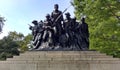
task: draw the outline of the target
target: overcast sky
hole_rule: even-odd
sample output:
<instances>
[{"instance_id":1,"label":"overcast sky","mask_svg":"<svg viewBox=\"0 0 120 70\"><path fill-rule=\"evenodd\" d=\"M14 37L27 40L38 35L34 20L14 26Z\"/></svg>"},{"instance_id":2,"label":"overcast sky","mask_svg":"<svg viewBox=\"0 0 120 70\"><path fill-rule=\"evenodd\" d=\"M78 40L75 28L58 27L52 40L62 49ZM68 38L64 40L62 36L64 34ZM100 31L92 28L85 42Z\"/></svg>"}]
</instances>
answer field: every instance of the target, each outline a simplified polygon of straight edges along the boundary
<instances>
[{"instance_id":1,"label":"overcast sky","mask_svg":"<svg viewBox=\"0 0 120 70\"><path fill-rule=\"evenodd\" d=\"M28 23L29 24L31 24L31 21L35 19L39 21L39 20L43 20L45 19L45 15L48 13L51 13L52 12L54 8L54 4L59 4L59 10L63 11L66 8L70 5L70 1L72 0L0 0L0 15L4 17L5 17L6 20L5 25L3 31L3 32L4 33L0 34L0 38L1 38L6 35L7 35L9 31L15 31L25 34L23 35L27 35L27 34L32 32L29 29ZM68 11L70 12L72 17L74 17L74 12L73 14L74 10L72 6L65 12L69 12Z\"/></svg>"}]
</instances>

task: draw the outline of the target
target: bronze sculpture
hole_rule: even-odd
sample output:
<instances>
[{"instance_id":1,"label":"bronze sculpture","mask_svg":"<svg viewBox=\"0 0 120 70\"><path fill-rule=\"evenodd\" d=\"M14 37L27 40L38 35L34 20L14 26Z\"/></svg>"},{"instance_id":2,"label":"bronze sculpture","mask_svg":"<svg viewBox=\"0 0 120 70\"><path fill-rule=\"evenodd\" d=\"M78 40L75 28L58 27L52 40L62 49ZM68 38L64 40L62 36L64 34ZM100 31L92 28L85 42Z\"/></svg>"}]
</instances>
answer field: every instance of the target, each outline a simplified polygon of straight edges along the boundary
<instances>
[{"instance_id":1,"label":"bronze sculpture","mask_svg":"<svg viewBox=\"0 0 120 70\"><path fill-rule=\"evenodd\" d=\"M54 7L55 10L53 11L51 15L47 14L46 17L45 21L40 23L43 25L39 26L41 25L36 21L35 20L35 25L34 27L30 27L31 30L34 30L33 36L33 40L31 41L33 41L32 45L36 47L33 48L33 50L88 50L89 48L89 35L88 26L86 22L85 23L85 18L82 18L81 21L82 22L80 25L80 23L76 21L76 18L72 18L71 19L70 14L69 12L65 13L66 17L66 19L63 18L63 12L62 12L58 10L59 6L58 4L55 4Z\"/></svg>"}]
</instances>

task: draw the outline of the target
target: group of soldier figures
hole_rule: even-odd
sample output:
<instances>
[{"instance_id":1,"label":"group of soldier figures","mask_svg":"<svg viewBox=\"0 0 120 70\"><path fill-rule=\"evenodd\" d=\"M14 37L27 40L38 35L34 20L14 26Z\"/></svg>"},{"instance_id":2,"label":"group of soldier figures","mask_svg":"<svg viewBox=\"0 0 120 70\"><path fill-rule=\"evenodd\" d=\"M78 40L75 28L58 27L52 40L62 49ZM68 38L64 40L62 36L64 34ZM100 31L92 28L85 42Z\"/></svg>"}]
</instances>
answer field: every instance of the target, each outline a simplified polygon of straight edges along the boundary
<instances>
[{"instance_id":1,"label":"group of soldier figures","mask_svg":"<svg viewBox=\"0 0 120 70\"><path fill-rule=\"evenodd\" d=\"M55 10L53 11L51 15L49 14L46 15L46 19L43 21L38 22L38 21L35 20L31 22L35 25L34 26L30 26L30 28L28 29L32 30L33 37L32 44L34 46L33 49L35 50L39 49L40 50L61 50L59 49L66 50L88 50L89 48L89 35L88 26L85 22L85 18L83 18L81 19L81 23L77 22L76 19L77 18L72 18L71 19L70 14L69 12L65 13L66 19L63 19L63 13L57 9L59 8L58 4L55 4L54 7Z\"/></svg>"}]
</instances>

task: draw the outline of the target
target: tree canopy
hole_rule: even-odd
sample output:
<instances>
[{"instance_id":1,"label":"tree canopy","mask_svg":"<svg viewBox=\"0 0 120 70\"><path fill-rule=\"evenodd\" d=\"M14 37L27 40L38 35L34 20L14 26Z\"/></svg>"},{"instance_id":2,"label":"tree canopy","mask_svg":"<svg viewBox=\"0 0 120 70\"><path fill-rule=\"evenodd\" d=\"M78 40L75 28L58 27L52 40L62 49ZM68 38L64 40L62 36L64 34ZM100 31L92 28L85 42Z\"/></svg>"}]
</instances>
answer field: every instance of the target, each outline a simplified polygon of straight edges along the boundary
<instances>
[{"instance_id":1,"label":"tree canopy","mask_svg":"<svg viewBox=\"0 0 120 70\"><path fill-rule=\"evenodd\" d=\"M12 57L14 55L19 55L20 52L24 52L24 51L28 50L27 44L29 43L32 37L32 36L33 35L29 34L26 36L25 37L22 33L18 33L15 31L13 32L9 32L8 36L6 36L2 39L0 41L0 60L3 60L9 57Z\"/></svg>"},{"instance_id":2,"label":"tree canopy","mask_svg":"<svg viewBox=\"0 0 120 70\"><path fill-rule=\"evenodd\" d=\"M107 52L105 53L113 55L119 57L120 57L120 43L119 45L120 41L120 1L118 0L73 0L73 5L75 9L75 14L78 20L80 20L81 16L85 15L87 16L86 21L88 23L90 34L90 49L98 50L102 52Z\"/></svg>"}]
</instances>

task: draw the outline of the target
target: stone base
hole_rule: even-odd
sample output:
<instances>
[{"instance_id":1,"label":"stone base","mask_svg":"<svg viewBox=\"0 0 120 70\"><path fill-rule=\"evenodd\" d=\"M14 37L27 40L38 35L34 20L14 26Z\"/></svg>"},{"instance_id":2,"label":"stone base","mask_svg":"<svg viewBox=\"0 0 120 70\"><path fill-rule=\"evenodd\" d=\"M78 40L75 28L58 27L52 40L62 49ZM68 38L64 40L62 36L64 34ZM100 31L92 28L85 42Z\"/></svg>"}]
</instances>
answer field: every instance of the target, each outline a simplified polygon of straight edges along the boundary
<instances>
[{"instance_id":1,"label":"stone base","mask_svg":"<svg viewBox=\"0 0 120 70\"><path fill-rule=\"evenodd\" d=\"M96 51L30 51L26 52L22 54L19 55L21 56L14 56L13 58L9 58L5 61L0 61L0 70L120 70L120 62L119 58L114 58L111 56L106 56L106 54L102 54Z\"/></svg>"}]
</instances>

